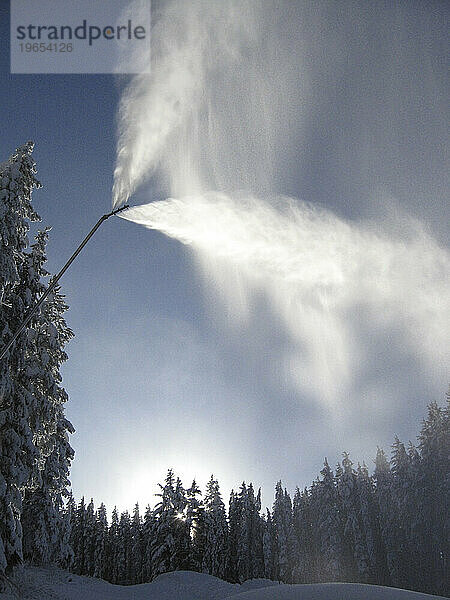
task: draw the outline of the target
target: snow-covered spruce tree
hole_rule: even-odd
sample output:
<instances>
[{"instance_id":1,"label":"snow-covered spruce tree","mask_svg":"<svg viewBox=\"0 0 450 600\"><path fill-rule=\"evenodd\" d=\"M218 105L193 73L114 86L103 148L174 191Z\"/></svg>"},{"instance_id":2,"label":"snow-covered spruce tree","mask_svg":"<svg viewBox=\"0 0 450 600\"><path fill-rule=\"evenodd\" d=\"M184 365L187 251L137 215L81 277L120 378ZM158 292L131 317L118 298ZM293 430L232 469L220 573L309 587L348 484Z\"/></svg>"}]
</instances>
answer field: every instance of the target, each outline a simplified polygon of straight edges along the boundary
<instances>
[{"instance_id":1,"label":"snow-covered spruce tree","mask_svg":"<svg viewBox=\"0 0 450 600\"><path fill-rule=\"evenodd\" d=\"M143 581L142 576L144 552L142 533L142 521L139 509L139 504L136 502L133 512L130 531L131 537L130 560L130 580L132 584L140 583Z\"/></svg>"},{"instance_id":2,"label":"snow-covered spruce tree","mask_svg":"<svg viewBox=\"0 0 450 600\"><path fill-rule=\"evenodd\" d=\"M251 482L247 487L244 481L241 487L237 500L237 507L240 512L237 542L237 576L239 581L242 582L246 580L263 576L264 569L263 548L263 536L262 523L260 515L261 504L259 492L256 498Z\"/></svg>"},{"instance_id":3,"label":"snow-covered spruce tree","mask_svg":"<svg viewBox=\"0 0 450 600\"><path fill-rule=\"evenodd\" d=\"M71 491L70 490L67 499L61 513L62 518L61 523L61 533L60 535L61 545L66 551L66 555L64 559L63 552L60 553L60 557L57 563L64 569L71 569L74 559L74 552L70 542L71 536L71 531L73 515L76 510L76 505Z\"/></svg>"},{"instance_id":4,"label":"snow-covered spruce tree","mask_svg":"<svg viewBox=\"0 0 450 600\"><path fill-rule=\"evenodd\" d=\"M247 497L245 505L247 537L250 550L250 565L249 578L258 578L264 576L263 534L263 523L261 515L261 490L255 495L252 483L250 483L247 489Z\"/></svg>"},{"instance_id":5,"label":"snow-covered spruce tree","mask_svg":"<svg viewBox=\"0 0 450 600\"><path fill-rule=\"evenodd\" d=\"M264 568L264 577L270 579L275 579L275 550L274 552L275 544L275 534L271 514L269 509L267 509L265 517L263 520L263 546Z\"/></svg>"},{"instance_id":6,"label":"snow-covered spruce tree","mask_svg":"<svg viewBox=\"0 0 450 600\"><path fill-rule=\"evenodd\" d=\"M390 573L394 570L395 553L393 545L392 531L395 526L395 515L393 511L392 486L392 476L389 463L383 450L378 447L375 462L375 470L372 478L375 485L375 498L379 537L378 543L379 547L378 553L377 582L380 585L391 585L391 577Z\"/></svg>"},{"instance_id":7,"label":"snow-covered spruce tree","mask_svg":"<svg viewBox=\"0 0 450 600\"><path fill-rule=\"evenodd\" d=\"M15 375L23 390L27 390L29 401L28 421L34 434L33 441L39 454L23 497L21 520L23 535L23 550L24 558L38 564L50 562L58 536L58 513L48 492L50 482L48 476L42 476L47 456L52 450L50 438L54 432L54 411L53 392L58 386L51 369L46 368L49 361L47 332L51 329L53 334L53 324L47 321L42 310L35 314L29 325L23 366ZM46 260L45 250L48 234L45 230L38 233L30 253L24 255L24 259L19 269L19 282L16 288L16 296L21 299L25 306L32 306L46 289L41 279L49 274L43 267ZM51 479L52 473L48 473Z\"/></svg>"},{"instance_id":8,"label":"snow-covered spruce tree","mask_svg":"<svg viewBox=\"0 0 450 600\"><path fill-rule=\"evenodd\" d=\"M293 530L295 541L294 547L293 568L293 582L298 583L304 583L306 579L306 562L304 554L304 546L303 531L305 524L303 518L302 510L303 506L302 495L299 488L297 486L293 498L293 522Z\"/></svg>"},{"instance_id":9,"label":"snow-covered spruce tree","mask_svg":"<svg viewBox=\"0 0 450 600\"><path fill-rule=\"evenodd\" d=\"M225 507L221 495L218 481L212 476L207 484L204 501L205 513L205 546L202 564L202 572L224 579L226 570L226 555L228 532L228 526Z\"/></svg>"},{"instance_id":10,"label":"snow-covered spruce tree","mask_svg":"<svg viewBox=\"0 0 450 600\"><path fill-rule=\"evenodd\" d=\"M253 530L252 543L251 547L253 556L252 559L253 577L264 577L264 558L263 543L264 525L261 513L262 504L261 501L261 488L259 488L255 499L254 508L252 512L253 518Z\"/></svg>"},{"instance_id":11,"label":"snow-covered spruce tree","mask_svg":"<svg viewBox=\"0 0 450 600\"><path fill-rule=\"evenodd\" d=\"M22 533L20 521L22 506L22 491L29 482L35 470L38 453L33 441L33 433L29 420L30 411L33 407L33 399L28 388L23 386L23 380L18 380L18 374L24 368L28 338L25 330L0 365L0 578L22 560ZM29 227L28 221L38 221L39 217L31 206L31 191L41 186L35 177L36 169L32 156L33 144L29 142L17 149L7 162L0 165L0 347L5 346L23 319L27 307L26 298L19 294L20 274L25 259L24 251L28 244L27 234Z\"/></svg>"},{"instance_id":12,"label":"snow-covered spruce tree","mask_svg":"<svg viewBox=\"0 0 450 600\"><path fill-rule=\"evenodd\" d=\"M240 512L239 521L239 527L237 541L237 565L236 565L238 581L241 583L251 578L251 551L250 547L251 539L251 533L250 514L251 508L248 490L244 481L240 489L237 499L237 507Z\"/></svg>"},{"instance_id":13,"label":"snow-covered spruce tree","mask_svg":"<svg viewBox=\"0 0 450 600\"><path fill-rule=\"evenodd\" d=\"M185 570L190 568L190 561L189 557L191 546L191 523L187 521L186 512L188 503L187 494L179 477L178 476L175 485L175 491L173 499L173 506L175 517L172 523L172 527L174 543L170 566L170 571L181 570Z\"/></svg>"},{"instance_id":14,"label":"snow-covered spruce tree","mask_svg":"<svg viewBox=\"0 0 450 600\"><path fill-rule=\"evenodd\" d=\"M188 569L193 571L202 572L202 567L205 550L206 541L205 524L205 511L201 496L201 491L194 478L191 486L186 492L186 498L187 502L185 512L185 520L188 536L189 547L188 556Z\"/></svg>"},{"instance_id":15,"label":"snow-covered spruce tree","mask_svg":"<svg viewBox=\"0 0 450 600\"><path fill-rule=\"evenodd\" d=\"M293 501L293 527L295 539L295 551L293 571L293 581L296 583L309 583L319 581L317 573L318 568L319 544L319 537L318 522L319 518L317 504L317 494L318 482L313 482L311 489L305 488L302 492L297 488Z\"/></svg>"},{"instance_id":16,"label":"snow-covered spruce tree","mask_svg":"<svg viewBox=\"0 0 450 600\"><path fill-rule=\"evenodd\" d=\"M73 425L65 417L61 406L57 418L55 437L55 444L51 454L47 457L43 472L43 480L47 479L47 488L58 514L58 533L56 542L53 546L52 560L63 568L67 568L73 560L73 550L70 545L70 514L67 509L68 491L70 490L69 471L71 462L74 456L74 451L69 442L68 437L69 433L74 433ZM58 474L53 476L53 472Z\"/></svg>"},{"instance_id":17,"label":"snow-covered spruce tree","mask_svg":"<svg viewBox=\"0 0 450 600\"><path fill-rule=\"evenodd\" d=\"M92 497L86 508L85 516L84 535L84 559L85 561L83 574L93 576L94 570L94 562L96 542L96 523L94 503Z\"/></svg>"},{"instance_id":18,"label":"snow-covered spruce tree","mask_svg":"<svg viewBox=\"0 0 450 600\"><path fill-rule=\"evenodd\" d=\"M142 581L147 582L151 581L153 577L152 556L152 537L155 530L156 520L150 505L147 505L142 527L143 560L142 569Z\"/></svg>"},{"instance_id":19,"label":"snow-covered spruce tree","mask_svg":"<svg viewBox=\"0 0 450 600\"><path fill-rule=\"evenodd\" d=\"M183 514L186 504L186 499L183 499L181 482L175 480L173 470L169 469L164 485L159 484L161 491L158 495L161 499L155 508L154 513L155 520L150 543L151 561L153 576L170 571L180 569L186 558L184 554L186 529L184 521Z\"/></svg>"},{"instance_id":20,"label":"snow-covered spruce tree","mask_svg":"<svg viewBox=\"0 0 450 600\"><path fill-rule=\"evenodd\" d=\"M317 528L319 546L318 559L318 577L320 582L339 581L343 578L342 553L343 548L341 514L339 508L339 499L333 473L326 458L321 472L322 478L317 484L315 498L318 519Z\"/></svg>"},{"instance_id":21,"label":"snow-covered spruce tree","mask_svg":"<svg viewBox=\"0 0 450 600\"><path fill-rule=\"evenodd\" d=\"M368 581L370 573L369 559L366 546L366 542L364 532L360 520L360 510L357 486L357 475L353 468L353 464L349 457L348 452L343 452L342 469L337 480L337 488L339 495L343 516L344 529L343 536L343 555L346 559L345 570L345 575L348 581L360 581L364 582Z\"/></svg>"},{"instance_id":22,"label":"snow-covered spruce tree","mask_svg":"<svg viewBox=\"0 0 450 600\"><path fill-rule=\"evenodd\" d=\"M117 507L113 508L111 520L111 525L108 532L106 549L105 570L105 579L110 582L116 584L118 583L118 563L117 559L119 552L119 546L120 542L119 537L119 517Z\"/></svg>"},{"instance_id":23,"label":"snow-covered spruce tree","mask_svg":"<svg viewBox=\"0 0 450 600\"><path fill-rule=\"evenodd\" d=\"M68 397L61 385L60 367L66 358L64 346L72 335L62 316L67 307L58 291L37 312L0 366L0 516L0 574L5 566L11 567L22 559L22 547L25 557L36 562L58 561L67 564L72 554L68 543L68 522L63 515L63 499L67 494L69 465L74 454L68 442L68 433L74 432L72 426L64 417L63 404ZM31 207L31 191L40 185L35 178L35 164L31 157L33 144L29 143L20 148L0 169L0 343L3 347L20 324L29 309L47 288L42 280L48 274L44 267L46 259L45 249L49 230L39 231L30 252L26 252L28 221L40 220Z\"/></svg>"},{"instance_id":24,"label":"snow-covered spruce tree","mask_svg":"<svg viewBox=\"0 0 450 600\"><path fill-rule=\"evenodd\" d=\"M73 572L79 575L86 574L85 544L86 530L86 508L84 496L80 501L72 517L71 533L70 538L70 544L74 552L74 559L72 567Z\"/></svg>"},{"instance_id":25,"label":"snow-covered spruce tree","mask_svg":"<svg viewBox=\"0 0 450 600\"><path fill-rule=\"evenodd\" d=\"M411 511L417 510L409 504L410 502L412 490L410 484L411 469L410 468L410 459L403 443L402 443L396 435L392 451L391 463L392 483L392 497L393 529L391 530L392 546L392 556L391 577L393 585L397 587L407 588L409 586L410 570L409 566L410 562L410 547Z\"/></svg>"},{"instance_id":26,"label":"snow-covered spruce tree","mask_svg":"<svg viewBox=\"0 0 450 600\"><path fill-rule=\"evenodd\" d=\"M131 582L131 525L131 518L128 511L121 512L119 523L119 543L117 561L118 583L122 585L129 585Z\"/></svg>"},{"instance_id":27,"label":"snow-covered spruce tree","mask_svg":"<svg viewBox=\"0 0 450 600\"><path fill-rule=\"evenodd\" d=\"M231 492L229 510L229 525L227 563L227 579L234 582L242 582L248 579L263 576L264 572L263 531L263 524L260 514L261 504L260 493L255 496L252 484L246 485L244 481L238 494Z\"/></svg>"},{"instance_id":28,"label":"snow-covered spruce tree","mask_svg":"<svg viewBox=\"0 0 450 600\"><path fill-rule=\"evenodd\" d=\"M423 488L421 484L421 459L417 448L409 441L407 453L409 458L408 471L408 526L407 530L409 554L408 563L405 570L408 585L410 589L426 591L431 580L431 573L432 569L428 570L427 560L431 551L429 544L430 539L427 525L429 522L426 518L428 515L428 507L423 508ZM424 572L421 571L425 566Z\"/></svg>"},{"instance_id":29,"label":"snow-covered spruce tree","mask_svg":"<svg viewBox=\"0 0 450 600\"><path fill-rule=\"evenodd\" d=\"M275 499L272 512L272 517L275 533L275 553L276 579L288 583L292 582L293 566L293 562L295 542L292 519L292 503L287 490L283 490L281 480L276 484L275 493Z\"/></svg>"},{"instance_id":30,"label":"snow-covered spruce tree","mask_svg":"<svg viewBox=\"0 0 450 600\"><path fill-rule=\"evenodd\" d=\"M226 579L231 582L235 583L239 582L237 562L238 558L238 548L241 525L240 526L241 513L238 495L232 490L231 490L229 502L228 517L229 526L226 559Z\"/></svg>"},{"instance_id":31,"label":"snow-covered spruce tree","mask_svg":"<svg viewBox=\"0 0 450 600\"><path fill-rule=\"evenodd\" d=\"M58 497L59 493L55 484L59 478L59 469L60 456L56 448L45 460L41 476L41 482L39 488L31 491L26 490L23 503L23 511L21 521L23 525L23 539L24 557L35 564L59 563L62 567L70 564L73 553L69 543L69 535L68 520L65 515L65 509L62 502Z\"/></svg>"},{"instance_id":32,"label":"snow-covered spruce tree","mask_svg":"<svg viewBox=\"0 0 450 600\"><path fill-rule=\"evenodd\" d=\"M373 482L369 476L368 469L363 461L362 467L358 462L357 475L357 485L359 508L359 522L363 532L365 540L365 546L368 562L367 582L374 584L377 580L377 572L380 560L378 555L379 549L379 544L378 542L379 536L376 507L374 496Z\"/></svg>"},{"instance_id":33,"label":"snow-covered spruce tree","mask_svg":"<svg viewBox=\"0 0 450 600\"><path fill-rule=\"evenodd\" d=\"M450 555L450 526L448 516L448 507L450 503L450 476L449 467L450 445L449 408L450 393L447 397L447 406L444 410L434 402L429 405L427 417L423 423L419 438L419 448L420 456L411 457L412 464L416 464L417 494L417 508L412 532L413 542L419 552L417 558L421 568L419 573L422 579L417 580L417 589L436 594L448 594L450 586L446 583L446 561Z\"/></svg>"},{"instance_id":34,"label":"snow-covered spruce tree","mask_svg":"<svg viewBox=\"0 0 450 600\"><path fill-rule=\"evenodd\" d=\"M68 397L61 385L60 367L67 358L64 347L73 335L62 316L68 307L57 287L29 324L25 367L19 375L29 389L34 401L29 417L34 433L34 443L40 453L37 467L25 493L21 520L23 531L23 546L25 558L37 564L52 562L67 564L72 554L68 541L67 521L64 517L64 501L68 497L70 464L74 454L67 436L75 431L64 415L64 404ZM30 253L23 264L20 288L32 296L32 305L46 289L40 278L48 274L43 266L46 260L45 250L48 234L47 229L38 233Z\"/></svg>"},{"instance_id":35,"label":"snow-covered spruce tree","mask_svg":"<svg viewBox=\"0 0 450 600\"><path fill-rule=\"evenodd\" d=\"M102 502L95 514L95 536L94 559L94 570L93 577L105 579L106 575L106 563L107 541L108 530L107 511L105 506Z\"/></svg>"}]
</instances>

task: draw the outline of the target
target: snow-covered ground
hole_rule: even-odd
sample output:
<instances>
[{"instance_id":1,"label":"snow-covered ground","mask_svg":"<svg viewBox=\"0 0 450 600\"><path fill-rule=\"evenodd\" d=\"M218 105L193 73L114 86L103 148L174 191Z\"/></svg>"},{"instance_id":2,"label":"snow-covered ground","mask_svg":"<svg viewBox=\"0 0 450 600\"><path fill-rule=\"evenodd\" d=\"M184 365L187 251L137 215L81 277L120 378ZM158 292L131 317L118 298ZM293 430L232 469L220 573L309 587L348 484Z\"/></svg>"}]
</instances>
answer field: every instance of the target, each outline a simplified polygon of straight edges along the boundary
<instances>
[{"instance_id":1,"label":"snow-covered ground","mask_svg":"<svg viewBox=\"0 0 450 600\"><path fill-rule=\"evenodd\" d=\"M300 585L280 585L268 580L251 580L241 585L229 583L208 575L185 571L172 572L160 576L151 583L132 586L117 586L97 579L77 576L56 568L34 568L28 567L14 577L14 588L0 596L0 600L417 600L444 598L440 596L435 596L391 588L358 584L322 584Z\"/></svg>"}]
</instances>

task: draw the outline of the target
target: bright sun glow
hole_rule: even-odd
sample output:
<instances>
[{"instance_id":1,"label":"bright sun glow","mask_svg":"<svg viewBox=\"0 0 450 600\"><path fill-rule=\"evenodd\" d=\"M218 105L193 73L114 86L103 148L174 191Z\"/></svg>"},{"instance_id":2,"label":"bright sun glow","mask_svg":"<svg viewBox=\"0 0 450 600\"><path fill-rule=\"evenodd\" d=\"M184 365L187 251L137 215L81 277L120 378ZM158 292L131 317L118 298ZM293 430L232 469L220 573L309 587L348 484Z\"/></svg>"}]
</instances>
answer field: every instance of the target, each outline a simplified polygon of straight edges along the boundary
<instances>
[{"instance_id":1,"label":"bright sun glow","mask_svg":"<svg viewBox=\"0 0 450 600\"><path fill-rule=\"evenodd\" d=\"M190 487L194 478L204 494L206 484L212 474L217 477L226 495L230 493L228 489L230 482L225 473L230 470L224 467L220 470L211 471L212 465L201 461L199 454L192 452L189 462L186 458L176 460L173 451L172 455L168 454L150 465L146 462L140 465L130 467L129 463L118 471L110 493L118 498L118 511L129 509L138 502L141 514L145 512L145 508L149 504L152 508L161 500L157 495L160 491L158 483L163 484L168 468L172 468L176 477L180 477L185 490ZM176 516L181 519L185 518L185 514L181 513ZM125 480L127 482L126 487L122 485Z\"/></svg>"}]
</instances>

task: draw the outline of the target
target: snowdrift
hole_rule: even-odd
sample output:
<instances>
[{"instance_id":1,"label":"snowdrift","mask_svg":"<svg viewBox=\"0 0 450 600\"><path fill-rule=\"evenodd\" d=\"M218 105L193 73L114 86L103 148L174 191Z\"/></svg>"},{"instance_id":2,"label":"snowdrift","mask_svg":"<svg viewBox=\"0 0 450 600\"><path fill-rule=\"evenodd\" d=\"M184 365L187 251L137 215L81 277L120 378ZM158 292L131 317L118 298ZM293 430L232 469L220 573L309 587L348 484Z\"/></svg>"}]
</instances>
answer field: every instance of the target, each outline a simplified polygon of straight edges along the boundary
<instances>
[{"instance_id":1,"label":"snowdrift","mask_svg":"<svg viewBox=\"0 0 450 600\"><path fill-rule=\"evenodd\" d=\"M241 585L229 583L208 575L185 571L174 572L161 575L151 583L132 586L117 586L98 579L78 576L56 568L44 568L26 567L22 572L17 574L9 591L0 595L0 600L423 600L437 599L442 597L385 587L357 584L329 583L331 584L286 585L263 579L248 581Z\"/></svg>"}]
</instances>

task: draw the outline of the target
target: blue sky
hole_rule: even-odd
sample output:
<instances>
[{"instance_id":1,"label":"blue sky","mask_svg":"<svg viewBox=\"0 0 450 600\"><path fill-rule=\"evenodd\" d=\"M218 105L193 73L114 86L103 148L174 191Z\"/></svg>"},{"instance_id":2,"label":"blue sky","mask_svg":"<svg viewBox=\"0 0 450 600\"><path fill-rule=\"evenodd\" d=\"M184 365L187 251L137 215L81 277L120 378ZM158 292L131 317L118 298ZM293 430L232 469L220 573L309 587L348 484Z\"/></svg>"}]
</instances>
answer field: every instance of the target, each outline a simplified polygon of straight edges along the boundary
<instances>
[{"instance_id":1,"label":"blue sky","mask_svg":"<svg viewBox=\"0 0 450 600\"><path fill-rule=\"evenodd\" d=\"M237 335L223 336L226 316L214 314L209 304L215 299L195 265L189 250L176 241L114 217L105 223L61 282L70 307L66 320L77 335L68 348L69 360L64 369L64 383L70 398L66 411L77 431L72 440L76 455L72 470L73 493L123 508L154 501L155 486L172 466L187 486L194 475L203 483L212 472L219 478L225 496L244 479L264 488L264 503L271 505L273 484L281 477L289 489L309 485L320 469L325 455L335 464L343 450L349 450L356 460L372 461L378 444L387 447L395 434L406 440L415 438L428 401L443 398L447 385L419 372L413 357L389 355L381 338L377 368L385 370L384 380L398 406L371 422L363 406L349 405L347 418L353 429L334 427L322 406L264 375L260 360ZM445 2L391 6L377 2L378 10L365 8L362 3L348 3L344 10L346 49L341 71L330 79L325 56L317 51L328 46L319 40L307 59L318 63L316 89L325 91L313 120L304 127L302 147L293 138L282 163L281 192L319 203L346 218L368 217L379 211L373 193L380 189L409 214L421 219L442 245L446 238L445 128ZM116 140L116 111L122 83L110 75L10 75L9 70L9 18L6 2L1 3L0 105L2 110L1 161L29 138L36 143L34 154L43 188L32 195L44 224L53 226L48 249L50 271L57 271L102 213L110 211ZM269 354L277 352L279 333L270 320L253 331L251 344ZM323 3L328 18L323 36L335 30L336 14L332 4ZM389 81L390 107L382 99ZM139 191L132 203L149 201ZM390 62L394 46L402 60ZM391 27L392 18L398 18L399 35ZM376 122L380 114L392 122ZM404 97L399 106L392 99ZM368 368L367 379L376 376Z\"/></svg>"}]
</instances>

